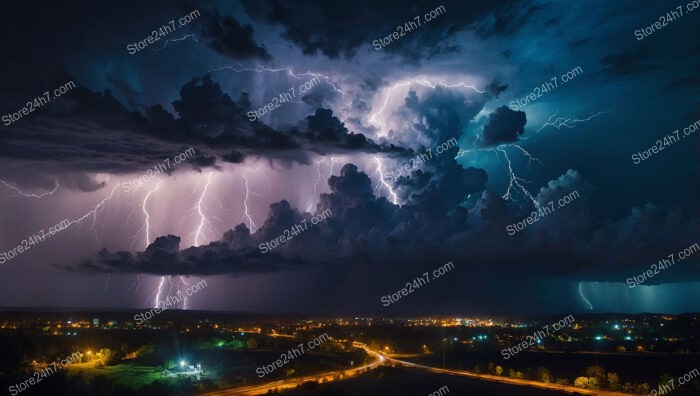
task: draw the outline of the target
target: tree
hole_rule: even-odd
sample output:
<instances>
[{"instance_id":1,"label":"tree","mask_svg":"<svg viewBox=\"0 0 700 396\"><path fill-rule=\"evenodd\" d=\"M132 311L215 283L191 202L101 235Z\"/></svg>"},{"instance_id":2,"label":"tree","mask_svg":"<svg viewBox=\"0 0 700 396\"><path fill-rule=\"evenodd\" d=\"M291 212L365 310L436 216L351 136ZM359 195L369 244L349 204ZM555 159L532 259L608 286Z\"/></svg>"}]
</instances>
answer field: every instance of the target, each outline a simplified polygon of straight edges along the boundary
<instances>
[{"instance_id":1,"label":"tree","mask_svg":"<svg viewBox=\"0 0 700 396\"><path fill-rule=\"evenodd\" d=\"M501 376L505 370L499 365L495 367L495 371L496 375Z\"/></svg>"},{"instance_id":2,"label":"tree","mask_svg":"<svg viewBox=\"0 0 700 396\"><path fill-rule=\"evenodd\" d=\"M614 372L611 372L607 374L608 386L610 390L616 391L621 390L621 387L619 378L618 374Z\"/></svg>"},{"instance_id":3,"label":"tree","mask_svg":"<svg viewBox=\"0 0 700 396\"><path fill-rule=\"evenodd\" d=\"M494 374L495 372L495 363L491 362L489 362L488 365L488 373L490 374Z\"/></svg>"},{"instance_id":4,"label":"tree","mask_svg":"<svg viewBox=\"0 0 700 396\"><path fill-rule=\"evenodd\" d=\"M605 384L607 378L605 369L601 366L597 365L587 366L585 369L585 376L596 379L596 383L600 386ZM594 389L600 389L598 388L591 388Z\"/></svg>"},{"instance_id":5,"label":"tree","mask_svg":"<svg viewBox=\"0 0 700 396\"><path fill-rule=\"evenodd\" d=\"M537 379L542 382L548 383L552 382L552 376L550 371L545 367L539 367L537 370Z\"/></svg>"},{"instance_id":6,"label":"tree","mask_svg":"<svg viewBox=\"0 0 700 396\"><path fill-rule=\"evenodd\" d=\"M588 389L589 379L588 377L580 376L582 377L577 377L574 381L574 386L579 388Z\"/></svg>"}]
</instances>

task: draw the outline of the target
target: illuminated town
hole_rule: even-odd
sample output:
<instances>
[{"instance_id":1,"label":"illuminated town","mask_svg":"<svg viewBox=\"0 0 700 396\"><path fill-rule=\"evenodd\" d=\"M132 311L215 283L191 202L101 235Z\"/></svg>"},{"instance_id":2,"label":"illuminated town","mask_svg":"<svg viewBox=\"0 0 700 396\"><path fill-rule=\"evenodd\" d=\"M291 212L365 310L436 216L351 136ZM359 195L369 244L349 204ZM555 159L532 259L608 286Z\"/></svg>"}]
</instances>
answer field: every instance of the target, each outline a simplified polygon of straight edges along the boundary
<instances>
[{"instance_id":1,"label":"illuminated town","mask_svg":"<svg viewBox=\"0 0 700 396\"><path fill-rule=\"evenodd\" d=\"M282 316L263 319L254 316L178 311L168 312L142 325L136 325L132 316L122 313L53 312L31 313L6 311L0 317L0 339L16 339L15 348L5 349L5 371L39 371L66 356L77 356L76 361L53 373L68 387L106 385L94 380L101 377L111 388L135 391L171 392L222 395L264 394L270 391L288 394L310 389L355 389L367 381L390 382L405 375L441 380L454 392L462 386L479 386L480 382L505 389L518 386L523 394L544 394L550 392L578 390L583 394L643 394L659 381L656 368L691 365L698 353L697 329L700 319L697 315L582 315L571 320L547 318L434 317L412 318L392 318L370 317L293 319ZM296 355L263 375L256 374L256 369L296 349ZM624 369L633 364L644 365L639 369ZM548 335L540 329L557 328Z\"/></svg>"}]
</instances>

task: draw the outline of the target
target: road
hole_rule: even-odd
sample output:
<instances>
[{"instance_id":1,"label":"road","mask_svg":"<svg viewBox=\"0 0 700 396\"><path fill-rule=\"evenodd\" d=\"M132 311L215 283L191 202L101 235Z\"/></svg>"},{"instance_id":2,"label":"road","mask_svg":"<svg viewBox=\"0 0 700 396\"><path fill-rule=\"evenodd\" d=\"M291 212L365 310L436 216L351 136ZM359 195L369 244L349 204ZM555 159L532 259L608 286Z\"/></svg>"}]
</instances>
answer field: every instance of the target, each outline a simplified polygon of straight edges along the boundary
<instances>
[{"instance_id":1,"label":"road","mask_svg":"<svg viewBox=\"0 0 700 396\"><path fill-rule=\"evenodd\" d=\"M258 395L265 394L270 390L278 390L294 388L308 381L325 382L333 381L340 378L345 379L362 373L366 370L370 370L380 366L388 359L380 353L371 350L362 344L356 344L356 346L364 349L369 354L375 357L375 360L368 364L355 368L324 373L299 378L280 380L260 385L254 385L217 391L205 394L211 396L246 395Z\"/></svg>"},{"instance_id":2,"label":"road","mask_svg":"<svg viewBox=\"0 0 700 396\"><path fill-rule=\"evenodd\" d=\"M569 394L607 396L631 396L631 394L619 392L598 390L590 390L564 385L485 374L478 374L462 370L446 369L422 365L389 357L377 351L369 349L365 344L355 343L355 346L363 349L369 354L376 358L373 362L353 369L330 372L293 379L276 381L260 385L255 385L212 392L205 395L212 396L245 395L258 395L265 394L269 390L294 388L308 381L327 382L336 380L336 376L345 379L375 368L386 363L391 363L424 370L434 373L462 376L474 379L518 386L522 386L551 391L556 391Z\"/></svg>"},{"instance_id":3,"label":"road","mask_svg":"<svg viewBox=\"0 0 700 396\"><path fill-rule=\"evenodd\" d=\"M442 374L457 375L482 380L507 384L562 392L570 394L606 396L629 396L632 394L619 392L598 390L588 390L571 386L520 379L484 374L478 374L471 372L461 370L445 369L422 365L392 358L386 357L387 362L425 370L435 373Z\"/></svg>"}]
</instances>

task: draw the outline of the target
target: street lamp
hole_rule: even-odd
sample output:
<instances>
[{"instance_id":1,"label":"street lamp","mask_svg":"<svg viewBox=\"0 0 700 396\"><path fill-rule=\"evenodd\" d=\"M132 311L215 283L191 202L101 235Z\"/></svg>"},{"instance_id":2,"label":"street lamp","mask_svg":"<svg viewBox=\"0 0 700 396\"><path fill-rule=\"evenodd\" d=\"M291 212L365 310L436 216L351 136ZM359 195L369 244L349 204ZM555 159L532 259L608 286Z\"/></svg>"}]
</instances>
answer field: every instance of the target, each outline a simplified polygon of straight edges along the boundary
<instances>
[{"instance_id":1,"label":"street lamp","mask_svg":"<svg viewBox=\"0 0 700 396\"><path fill-rule=\"evenodd\" d=\"M455 341L448 341L447 338L443 338L442 342L443 346L443 369L447 368L446 367L446 347L448 343L451 344ZM456 337L455 340L456 342Z\"/></svg>"}]
</instances>

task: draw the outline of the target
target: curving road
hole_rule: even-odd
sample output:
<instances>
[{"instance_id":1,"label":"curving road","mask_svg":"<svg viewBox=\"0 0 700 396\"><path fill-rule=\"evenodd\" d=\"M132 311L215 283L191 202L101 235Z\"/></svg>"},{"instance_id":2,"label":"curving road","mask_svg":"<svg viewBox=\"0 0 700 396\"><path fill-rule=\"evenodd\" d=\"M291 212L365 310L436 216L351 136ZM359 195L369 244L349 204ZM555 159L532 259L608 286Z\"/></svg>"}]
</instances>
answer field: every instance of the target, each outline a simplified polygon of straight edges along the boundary
<instances>
[{"instance_id":1,"label":"curving road","mask_svg":"<svg viewBox=\"0 0 700 396\"><path fill-rule=\"evenodd\" d=\"M363 349L369 354L376 358L373 362L353 369L336 371L292 379L275 381L266 384L235 388L207 393L210 396L247 395L260 395L276 389L280 390L294 388L308 381L328 382L340 379L345 379L375 368L385 363L391 363L424 370L434 373L453 375L517 386L522 386L577 395L616 396L629 396L633 394L612 391L592 390L557 384L485 374L478 374L468 371L449 369L445 369L423 365L388 357L378 351L371 350L365 344L355 342L355 346Z\"/></svg>"},{"instance_id":2,"label":"curving road","mask_svg":"<svg viewBox=\"0 0 700 396\"><path fill-rule=\"evenodd\" d=\"M356 344L355 346L365 349L366 352L377 359L368 364L351 369L335 371L303 377L291 379L280 380L260 385L255 385L235 388L217 391L205 394L211 396L246 395L256 395L265 394L270 390L278 390L294 388L308 381L324 382L328 382L336 380L340 378L345 379L362 373L366 370L371 370L383 364L388 359L380 353L371 350L362 344Z\"/></svg>"}]
</instances>

